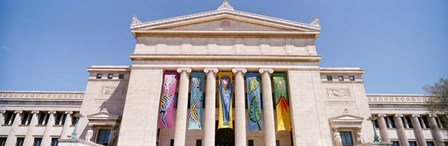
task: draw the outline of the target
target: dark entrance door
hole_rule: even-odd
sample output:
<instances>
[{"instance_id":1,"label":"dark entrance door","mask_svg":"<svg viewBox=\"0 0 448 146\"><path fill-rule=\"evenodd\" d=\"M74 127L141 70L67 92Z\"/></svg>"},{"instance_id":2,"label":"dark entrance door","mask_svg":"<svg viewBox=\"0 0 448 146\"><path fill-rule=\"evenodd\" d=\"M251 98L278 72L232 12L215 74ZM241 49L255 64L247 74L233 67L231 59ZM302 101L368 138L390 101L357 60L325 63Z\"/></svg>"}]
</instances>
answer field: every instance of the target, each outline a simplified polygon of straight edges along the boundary
<instances>
[{"instance_id":1,"label":"dark entrance door","mask_svg":"<svg viewBox=\"0 0 448 146\"><path fill-rule=\"evenodd\" d=\"M351 131L340 131L341 138L342 144L342 146L351 146L355 145L353 143L352 135Z\"/></svg>"},{"instance_id":2,"label":"dark entrance door","mask_svg":"<svg viewBox=\"0 0 448 146\"><path fill-rule=\"evenodd\" d=\"M227 128L225 129L218 129L216 133L215 138L216 146L234 146L234 133L233 129Z\"/></svg>"}]
</instances>

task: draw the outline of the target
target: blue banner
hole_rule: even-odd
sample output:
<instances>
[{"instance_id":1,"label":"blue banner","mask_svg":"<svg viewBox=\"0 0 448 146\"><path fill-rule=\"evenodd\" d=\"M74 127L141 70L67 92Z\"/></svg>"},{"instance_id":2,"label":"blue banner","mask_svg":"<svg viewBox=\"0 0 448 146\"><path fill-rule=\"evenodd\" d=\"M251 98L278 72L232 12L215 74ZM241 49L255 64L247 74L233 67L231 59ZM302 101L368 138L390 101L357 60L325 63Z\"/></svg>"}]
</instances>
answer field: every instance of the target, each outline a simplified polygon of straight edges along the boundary
<instances>
[{"instance_id":1,"label":"blue banner","mask_svg":"<svg viewBox=\"0 0 448 146\"><path fill-rule=\"evenodd\" d=\"M188 121L188 130L201 130L202 128L202 117L203 101L204 77L204 73L198 72L194 72L191 74L190 95L190 109Z\"/></svg>"},{"instance_id":2,"label":"blue banner","mask_svg":"<svg viewBox=\"0 0 448 146\"><path fill-rule=\"evenodd\" d=\"M246 84L247 98L248 116L248 130L250 131L257 130L261 130L262 125L262 113L261 109L260 90L260 84L259 73L247 73L246 76Z\"/></svg>"}]
</instances>

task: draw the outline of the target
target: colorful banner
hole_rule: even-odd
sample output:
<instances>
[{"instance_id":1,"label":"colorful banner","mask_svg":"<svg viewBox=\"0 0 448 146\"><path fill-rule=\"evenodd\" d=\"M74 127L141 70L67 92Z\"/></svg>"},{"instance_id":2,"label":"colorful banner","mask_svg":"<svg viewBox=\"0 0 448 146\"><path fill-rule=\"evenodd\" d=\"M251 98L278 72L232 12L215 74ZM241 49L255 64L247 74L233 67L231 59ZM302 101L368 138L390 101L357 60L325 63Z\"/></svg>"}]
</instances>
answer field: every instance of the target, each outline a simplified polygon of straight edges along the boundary
<instances>
[{"instance_id":1,"label":"colorful banner","mask_svg":"<svg viewBox=\"0 0 448 146\"><path fill-rule=\"evenodd\" d=\"M286 74L284 73L273 73L274 91L275 95L274 93L276 103L277 125L277 131L291 131L290 118L289 101L287 88L286 81Z\"/></svg>"},{"instance_id":2,"label":"colorful banner","mask_svg":"<svg viewBox=\"0 0 448 146\"><path fill-rule=\"evenodd\" d=\"M219 72L218 76L219 82L219 116L218 129L227 128L233 128L232 117L232 94L233 96L232 89L232 75L234 75L230 72Z\"/></svg>"},{"instance_id":3,"label":"colorful banner","mask_svg":"<svg viewBox=\"0 0 448 146\"><path fill-rule=\"evenodd\" d=\"M174 104L174 99L176 91L177 81L177 72L165 72L164 75L162 90L162 93L160 101L159 122L158 127L161 128L173 128L173 122L174 116L173 112Z\"/></svg>"},{"instance_id":4,"label":"colorful banner","mask_svg":"<svg viewBox=\"0 0 448 146\"><path fill-rule=\"evenodd\" d=\"M190 99L190 114L188 119L189 123L188 125L188 129L191 130L195 129L200 130L202 129L202 117L203 101L204 77L204 73L200 72L194 72L191 74Z\"/></svg>"},{"instance_id":5,"label":"colorful banner","mask_svg":"<svg viewBox=\"0 0 448 146\"><path fill-rule=\"evenodd\" d=\"M262 125L262 113L261 109L260 90L260 83L259 74L257 73L247 73L246 76L246 85L247 97L248 117L248 130L250 131L257 130L261 130Z\"/></svg>"}]
</instances>

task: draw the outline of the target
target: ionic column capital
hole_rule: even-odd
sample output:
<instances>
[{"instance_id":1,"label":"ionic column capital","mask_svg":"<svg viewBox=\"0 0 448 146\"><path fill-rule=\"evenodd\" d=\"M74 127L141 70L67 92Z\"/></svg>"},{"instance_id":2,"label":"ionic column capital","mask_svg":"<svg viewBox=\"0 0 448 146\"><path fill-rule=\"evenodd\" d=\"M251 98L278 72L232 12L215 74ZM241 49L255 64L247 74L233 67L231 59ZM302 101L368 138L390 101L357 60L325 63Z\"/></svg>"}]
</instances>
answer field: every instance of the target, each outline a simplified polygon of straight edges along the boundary
<instances>
[{"instance_id":1,"label":"ionic column capital","mask_svg":"<svg viewBox=\"0 0 448 146\"><path fill-rule=\"evenodd\" d=\"M18 110L13 112L16 114L20 114L24 111Z\"/></svg>"},{"instance_id":2,"label":"ionic column capital","mask_svg":"<svg viewBox=\"0 0 448 146\"><path fill-rule=\"evenodd\" d=\"M38 114L40 112L38 111L34 110L36 111L31 111L31 114Z\"/></svg>"},{"instance_id":3,"label":"ionic column capital","mask_svg":"<svg viewBox=\"0 0 448 146\"><path fill-rule=\"evenodd\" d=\"M186 71L188 73L189 73L193 70L190 68L177 68L177 72L179 73L183 73L181 72Z\"/></svg>"},{"instance_id":4,"label":"ionic column capital","mask_svg":"<svg viewBox=\"0 0 448 146\"><path fill-rule=\"evenodd\" d=\"M398 117L403 117L403 115L401 114L396 114L393 116Z\"/></svg>"},{"instance_id":5,"label":"ionic column capital","mask_svg":"<svg viewBox=\"0 0 448 146\"><path fill-rule=\"evenodd\" d=\"M420 117L420 115L418 114L412 114L411 117Z\"/></svg>"},{"instance_id":6,"label":"ionic column capital","mask_svg":"<svg viewBox=\"0 0 448 146\"><path fill-rule=\"evenodd\" d=\"M218 73L219 69L217 68L204 68L204 72L207 73L211 72L216 73Z\"/></svg>"},{"instance_id":7,"label":"ionic column capital","mask_svg":"<svg viewBox=\"0 0 448 146\"><path fill-rule=\"evenodd\" d=\"M272 69L264 68L260 68L259 71L259 73L269 72L267 73L271 74L275 71Z\"/></svg>"},{"instance_id":8,"label":"ionic column capital","mask_svg":"<svg viewBox=\"0 0 448 146\"><path fill-rule=\"evenodd\" d=\"M0 114L2 114L6 113L6 110L0 110Z\"/></svg>"},{"instance_id":9,"label":"ionic column capital","mask_svg":"<svg viewBox=\"0 0 448 146\"><path fill-rule=\"evenodd\" d=\"M65 114L73 114L73 111L66 111Z\"/></svg>"},{"instance_id":10,"label":"ionic column capital","mask_svg":"<svg viewBox=\"0 0 448 146\"><path fill-rule=\"evenodd\" d=\"M48 111L48 114L55 114L57 112L55 111Z\"/></svg>"},{"instance_id":11,"label":"ionic column capital","mask_svg":"<svg viewBox=\"0 0 448 146\"><path fill-rule=\"evenodd\" d=\"M235 68L231 70L233 71L231 72L235 73L239 72L246 73L247 71L247 69L243 68Z\"/></svg>"}]
</instances>

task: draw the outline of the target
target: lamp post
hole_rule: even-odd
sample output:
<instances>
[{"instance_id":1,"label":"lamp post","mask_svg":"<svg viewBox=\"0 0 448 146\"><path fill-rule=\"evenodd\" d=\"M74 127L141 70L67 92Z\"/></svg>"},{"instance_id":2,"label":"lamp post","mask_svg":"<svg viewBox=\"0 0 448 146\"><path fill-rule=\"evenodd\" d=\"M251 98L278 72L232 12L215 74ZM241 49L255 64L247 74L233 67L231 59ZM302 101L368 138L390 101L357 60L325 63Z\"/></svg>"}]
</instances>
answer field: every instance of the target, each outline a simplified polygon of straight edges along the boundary
<instances>
[{"instance_id":1,"label":"lamp post","mask_svg":"<svg viewBox=\"0 0 448 146\"><path fill-rule=\"evenodd\" d=\"M375 126L374 121L377 120L377 117L373 116L371 116L366 120L371 121L373 127L374 135L374 141L372 142L379 142L379 136L377 135Z\"/></svg>"},{"instance_id":2,"label":"lamp post","mask_svg":"<svg viewBox=\"0 0 448 146\"><path fill-rule=\"evenodd\" d=\"M75 126L73 131L71 135L71 139L74 140L78 139L77 138L77 130L79 119L83 116L81 114L77 113L78 114L74 114Z\"/></svg>"}]
</instances>

